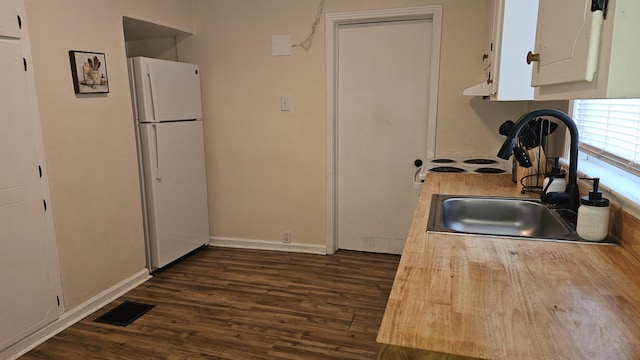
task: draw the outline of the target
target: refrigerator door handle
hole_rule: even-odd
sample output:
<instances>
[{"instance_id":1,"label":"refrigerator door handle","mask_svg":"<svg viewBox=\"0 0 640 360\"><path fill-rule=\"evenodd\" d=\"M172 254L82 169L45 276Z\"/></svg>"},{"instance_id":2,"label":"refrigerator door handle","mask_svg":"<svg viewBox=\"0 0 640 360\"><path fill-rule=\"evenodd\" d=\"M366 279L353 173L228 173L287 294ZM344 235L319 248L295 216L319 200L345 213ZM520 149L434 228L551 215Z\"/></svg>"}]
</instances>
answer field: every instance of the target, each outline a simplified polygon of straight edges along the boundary
<instances>
[{"instance_id":1,"label":"refrigerator door handle","mask_svg":"<svg viewBox=\"0 0 640 360\"><path fill-rule=\"evenodd\" d=\"M149 139L149 147L152 159L151 160L151 166L153 177L158 181L162 181L162 176L159 164L159 154L157 136L157 125L151 124L153 130Z\"/></svg>"},{"instance_id":2,"label":"refrigerator door handle","mask_svg":"<svg viewBox=\"0 0 640 360\"><path fill-rule=\"evenodd\" d=\"M153 119L157 121L157 116L158 112L157 111L156 104L158 103L155 92L154 91L155 86L154 79L152 75L152 71L151 64L147 63L146 65L145 63L145 72L148 78L149 90L149 92L151 96L151 106L153 114Z\"/></svg>"}]
</instances>

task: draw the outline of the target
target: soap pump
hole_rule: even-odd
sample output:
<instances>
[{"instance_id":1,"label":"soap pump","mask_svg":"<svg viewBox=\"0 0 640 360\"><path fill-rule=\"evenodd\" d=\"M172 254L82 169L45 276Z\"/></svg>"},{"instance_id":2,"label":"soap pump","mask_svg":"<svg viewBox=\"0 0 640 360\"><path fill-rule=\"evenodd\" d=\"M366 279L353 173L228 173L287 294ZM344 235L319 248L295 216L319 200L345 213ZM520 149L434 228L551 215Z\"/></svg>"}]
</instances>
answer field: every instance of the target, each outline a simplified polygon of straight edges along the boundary
<instances>
[{"instance_id":1,"label":"soap pump","mask_svg":"<svg viewBox=\"0 0 640 360\"><path fill-rule=\"evenodd\" d=\"M543 194L554 192L564 192L566 189L566 182L565 177L566 173L559 165L559 158L555 158L555 162L550 172L546 174L546 176L543 182Z\"/></svg>"},{"instance_id":2,"label":"soap pump","mask_svg":"<svg viewBox=\"0 0 640 360\"><path fill-rule=\"evenodd\" d=\"M589 195L581 197L581 204L578 210L577 223L577 233L582 239L590 241L600 241L605 239L608 233L609 213L609 200L602 197L602 193L598 190L600 178L587 179L589 178L582 178L585 180L593 180L593 190L589 191Z\"/></svg>"}]
</instances>

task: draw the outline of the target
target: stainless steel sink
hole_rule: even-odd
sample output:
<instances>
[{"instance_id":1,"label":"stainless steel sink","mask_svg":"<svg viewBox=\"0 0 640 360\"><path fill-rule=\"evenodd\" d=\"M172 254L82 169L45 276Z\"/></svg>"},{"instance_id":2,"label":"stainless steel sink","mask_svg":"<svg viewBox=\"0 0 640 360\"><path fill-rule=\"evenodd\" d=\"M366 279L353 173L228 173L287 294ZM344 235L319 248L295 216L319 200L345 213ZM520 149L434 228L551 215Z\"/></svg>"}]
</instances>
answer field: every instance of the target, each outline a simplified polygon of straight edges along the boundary
<instances>
[{"instance_id":1,"label":"stainless steel sink","mask_svg":"<svg viewBox=\"0 0 640 360\"><path fill-rule=\"evenodd\" d=\"M512 237L517 238L548 240L559 240L582 241L572 228L559 215L536 199L467 196L466 196L437 194L433 195L427 227L427 231Z\"/></svg>"}]
</instances>

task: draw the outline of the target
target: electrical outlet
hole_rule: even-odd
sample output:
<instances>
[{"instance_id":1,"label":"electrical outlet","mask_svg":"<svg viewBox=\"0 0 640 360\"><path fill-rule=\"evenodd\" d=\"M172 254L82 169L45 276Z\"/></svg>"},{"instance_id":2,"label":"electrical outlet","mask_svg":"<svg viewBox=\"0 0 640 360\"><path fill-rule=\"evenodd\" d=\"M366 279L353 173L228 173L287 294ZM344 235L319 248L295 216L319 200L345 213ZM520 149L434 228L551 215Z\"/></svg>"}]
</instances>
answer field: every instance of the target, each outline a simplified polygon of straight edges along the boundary
<instances>
[{"instance_id":1,"label":"electrical outlet","mask_svg":"<svg viewBox=\"0 0 640 360\"><path fill-rule=\"evenodd\" d=\"M282 240L283 243L287 244L291 243L291 231L283 231Z\"/></svg>"}]
</instances>

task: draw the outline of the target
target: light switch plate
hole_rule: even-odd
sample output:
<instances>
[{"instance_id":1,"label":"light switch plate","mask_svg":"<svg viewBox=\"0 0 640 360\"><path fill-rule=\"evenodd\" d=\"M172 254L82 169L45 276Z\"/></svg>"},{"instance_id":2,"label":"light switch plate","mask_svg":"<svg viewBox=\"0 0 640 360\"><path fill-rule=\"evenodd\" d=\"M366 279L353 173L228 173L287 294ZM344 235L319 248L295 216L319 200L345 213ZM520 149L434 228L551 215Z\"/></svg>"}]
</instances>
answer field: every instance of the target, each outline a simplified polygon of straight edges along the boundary
<instances>
[{"instance_id":1,"label":"light switch plate","mask_svg":"<svg viewBox=\"0 0 640 360\"><path fill-rule=\"evenodd\" d=\"M272 35L272 56L287 56L291 55L291 44L290 35Z\"/></svg>"},{"instance_id":2,"label":"light switch plate","mask_svg":"<svg viewBox=\"0 0 640 360\"><path fill-rule=\"evenodd\" d=\"M281 96L280 101L281 99L281 111L289 111L291 110L290 97L288 96Z\"/></svg>"}]
</instances>

